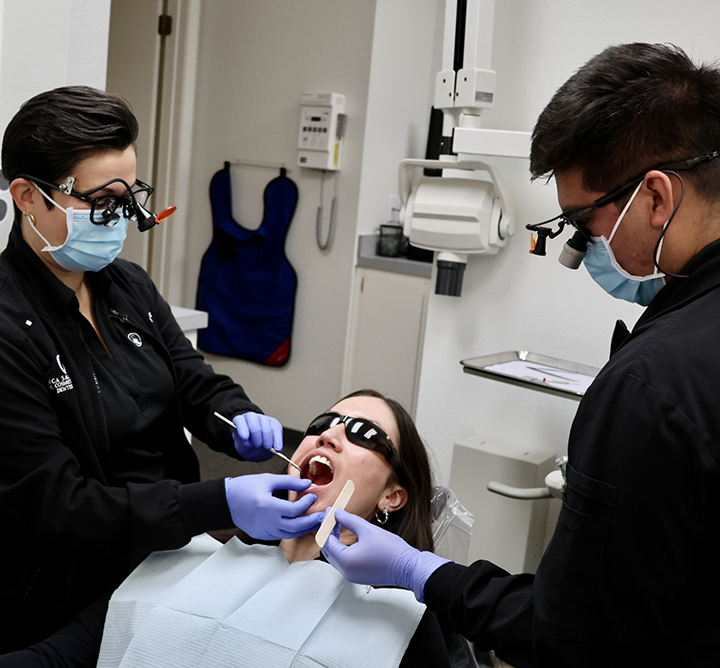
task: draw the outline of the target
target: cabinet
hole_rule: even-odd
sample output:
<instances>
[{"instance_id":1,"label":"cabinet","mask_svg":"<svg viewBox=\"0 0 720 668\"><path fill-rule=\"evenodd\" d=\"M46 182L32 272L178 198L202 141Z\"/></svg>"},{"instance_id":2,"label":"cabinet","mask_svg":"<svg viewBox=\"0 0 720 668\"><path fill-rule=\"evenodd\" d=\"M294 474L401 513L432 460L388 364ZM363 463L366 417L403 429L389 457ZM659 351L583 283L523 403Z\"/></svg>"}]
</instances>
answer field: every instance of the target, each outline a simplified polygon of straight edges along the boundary
<instances>
[{"instance_id":1,"label":"cabinet","mask_svg":"<svg viewBox=\"0 0 720 668\"><path fill-rule=\"evenodd\" d=\"M545 476L555 468L556 455L550 451L536 450L477 435L473 435L458 441L454 445L449 486L461 502L475 517L468 557L469 563L479 559L486 559L512 573L536 572L547 542L545 538L553 532L559 503L558 499L517 500L501 496L488 490L488 482L495 481L518 488L535 488L545 486Z\"/></svg>"},{"instance_id":2,"label":"cabinet","mask_svg":"<svg viewBox=\"0 0 720 668\"><path fill-rule=\"evenodd\" d=\"M375 269L358 266L356 270L350 319L349 336L343 385L343 394L359 389L368 388L375 389L401 402L414 418L416 407L424 336L425 318L430 282L428 277Z\"/></svg>"},{"instance_id":3,"label":"cabinet","mask_svg":"<svg viewBox=\"0 0 720 668\"><path fill-rule=\"evenodd\" d=\"M208 314L205 312L177 306L171 306L171 311L182 331L195 348L197 345L197 331L207 327L208 321ZM193 443L192 436L189 431L185 428L185 435L189 442Z\"/></svg>"},{"instance_id":4,"label":"cabinet","mask_svg":"<svg viewBox=\"0 0 720 668\"><path fill-rule=\"evenodd\" d=\"M194 347L197 347L197 330L206 328L208 323L208 314L205 312L177 306L171 306L172 313L183 332L190 341Z\"/></svg>"}]
</instances>

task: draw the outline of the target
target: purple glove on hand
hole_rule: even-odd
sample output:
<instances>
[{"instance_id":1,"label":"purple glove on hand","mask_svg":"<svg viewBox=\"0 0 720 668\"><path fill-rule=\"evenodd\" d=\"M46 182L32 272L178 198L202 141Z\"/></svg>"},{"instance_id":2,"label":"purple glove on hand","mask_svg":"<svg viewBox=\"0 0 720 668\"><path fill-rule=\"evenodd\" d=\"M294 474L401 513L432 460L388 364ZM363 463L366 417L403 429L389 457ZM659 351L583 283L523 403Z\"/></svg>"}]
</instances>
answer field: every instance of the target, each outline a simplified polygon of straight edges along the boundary
<instances>
[{"instance_id":1,"label":"purple glove on hand","mask_svg":"<svg viewBox=\"0 0 720 668\"><path fill-rule=\"evenodd\" d=\"M340 524L357 535L358 541L353 545L345 546L338 540L339 524L335 529L327 541L322 551L330 564L334 567L350 582L380 586L388 585L411 589L419 602L424 603L424 589L426 581L435 570L449 561L431 552L422 552L410 546L400 537L372 524L357 516L338 509L334 515Z\"/></svg>"},{"instance_id":2,"label":"purple glove on hand","mask_svg":"<svg viewBox=\"0 0 720 668\"><path fill-rule=\"evenodd\" d=\"M279 421L272 417L252 412L235 416L232 420L236 427L233 436L234 445L237 452L244 460L254 462L266 461L272 457L271 449L281 451L283 446L283 430Z\"/></svg>"},{"instance_id":3,"label":"purple glove on hand","mask_svg":"<svg viewBox=\"0 0 720 668\"><path fill-rule=\"evenodd\" d=\"M292 502L274 497L273 492L277 490L288 490L299 491L304 490L311 484L310 480L302 479L289 475L276 475L266 473L262 474L248 475L225 479L226 496L232 519L236 526L255 538L262 540L272 540L294 538L318 529L324 514L320 512L300 517L316 500L316 495L308 494L296 502Z\"/></svg>"}]
</instances>

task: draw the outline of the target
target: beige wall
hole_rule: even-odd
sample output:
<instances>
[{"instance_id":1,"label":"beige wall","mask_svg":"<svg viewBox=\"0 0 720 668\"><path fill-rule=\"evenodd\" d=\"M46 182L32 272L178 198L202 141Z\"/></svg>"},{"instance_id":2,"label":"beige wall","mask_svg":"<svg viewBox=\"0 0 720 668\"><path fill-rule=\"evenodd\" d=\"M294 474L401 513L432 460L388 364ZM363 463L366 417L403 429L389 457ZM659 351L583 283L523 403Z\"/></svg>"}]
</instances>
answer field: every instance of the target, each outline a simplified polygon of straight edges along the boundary
<instances>
[{"instance_id":1,"label":"beige wall","mask_svg":"<svg viewBox=\"0 0 720 668\"><path fill-rule=\"evenodd\" d=\"M299 276L291 362L284 368L274 369L227 358L208 357L215 367L244 385L252 398L267 412L277 416L285 425L301 429L314 414L336 401L341 391L357 234L373 232L386 218L389 196L397 192L397 164L402 158L424 156L429 103L439 44L435 36L440 0L382 0L361 2L329 0L260 2L171 0L169 9L175 23L169 45L199 27L195 50L183 45L184 74L198 72L193 86L182 84L180 98L195 88L193 109L171 114L191 123L191 131L178 134L176 169L189 175L187 187L176 187L171 200L181 206L164 228L170 236L164 252L170 259L161 273L154 262L152 275L164 295L174 303L194 307L199 265L212 236L208 187L211 176L227 159L285 163L300 189L299 204L287 239L287 254ZM158 0L113 0L108 77L108 88L128 98L141 117L140 163L149 165L149 142L152 132L158 39L153 18L161 4ZM325 225L337 177L338 225L332 250L322 253L315 244L315 221L320 191L321 172L296 168L300 94L305 91L330 91L346 94L348 121L342 172L324 176ZM246 227L256 228L262 217L262 192L267 183L277 172L240 166L232 168L234 217ZM123 255L143 264L148 235L132 234Z\"/></svg>"},{"instance_id":2,"label":"beige wall","mask_svg":"<svg viewBox=\"0 0 720 668\"><path fill-rule=\"evenodd\" d=\"M375 2L350 0L305 0L301 2L215 0L203 3L200 40L187 243L187 266L185 276L185 306L193 306L200 260L211 239L211 220L208 193L209 180L226 160L243 159L286 163L300 191L299 203L286 241L287 256L299 275L291 360L283 369L273 369L237 360L207 356L217 370L231 375L265 411L278 417L286 426L302 429L310 418L337 400L340 390L355 239L359 187L375 8ZM305 91L345 93L348 118L342 170L338 177L338 226L331 252L322 253L315 244L315 215L319 195L320 173L295 167L301 93ZM235 217L249 227L257 227L263 187L276 173L249 169L234 169ZM330 177L326 176L325 195L332 191Z\"/></svg>"},{"instance_id":3,"label":"beige wall","mask_svg":"<svg viewBox=\"0 0 720 668\"><path fill-rule=\"evenodd\" d=\"M283 369L272 369L227 358L207 357L214 366L240 382L265 411L278 417L287 426L302 430L313 415L335 403L341 392L357 235L372 233L386 218L389 196L397 193L397 165L402 158L424 156L432 84L439 60L438 20L442 15L441 0L325 0L241 2L203 2L193 145L193 181L190 194L185 305L193 305L200 259L210 240L211 228L207 189L210 177L228 159L259 160L287 163L300 191L299 204L287 239L286 252L299 277L291 362ZM320 252L315 242L315 222L320 190L320 173L295 167L300 95L304 90L345 93L348 118L342 170L338 175L338 224L332 251ZM273 173L245 168L233 168L233 195L236 220L255 228L262 217L261 193ZM333 176L325 175L325 218L333 189Z\"/></svg>"}]
</instances>

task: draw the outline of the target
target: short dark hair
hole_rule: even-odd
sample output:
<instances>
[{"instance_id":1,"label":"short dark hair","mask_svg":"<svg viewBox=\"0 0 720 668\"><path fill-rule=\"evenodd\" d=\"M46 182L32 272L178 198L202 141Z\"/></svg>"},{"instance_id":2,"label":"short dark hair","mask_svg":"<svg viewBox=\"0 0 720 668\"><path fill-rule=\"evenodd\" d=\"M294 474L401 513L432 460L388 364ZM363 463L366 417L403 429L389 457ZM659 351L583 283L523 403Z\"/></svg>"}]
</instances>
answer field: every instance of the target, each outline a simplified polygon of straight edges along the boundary
<instances>
[{"instance_id":1,"label":"short dark hair","mask_svg":"<svg viewBox=\"0 0 720 668\"><path fill-rule=\"evenodd\" d=\"M68 86L40 93L24 103L7 126L2 143L2 175L10 182L23 173L51 183L57 183L71 174L74 168L87 157L112 149L122 151L135 144L138 133L138 122L128 103L118 96L86 86Z\"/></svg>"},{"instance_id":2,"label":"short dark hair","mask_svg":"<svg viewBox=\"0 0 720 668\"><path fill-rule=\"evenodd\" d=\"M400 442L395 444L398 448L400 461L399 469L396 473L398 483L404 487L409 495L405 507L391 513L387 522L382 527L402 537L409 544L422 551L434 551L432 531L432 477L427 452L412 418L399 402L383 395L375 390L363 389L347 395L344 399L360 396L374 397L384 401L393 413L398 429Z\"/></svg>"},{"instance_id":3,"label":"short dark hair","mask_svg":"<svg viewBox=\"0 0 720 668\"><path fill-rule=\"evenodd\" d=\"M531 178L546 177L571 169L580 169L585 189L599 192L609 192L658 165L689 159L720 149L720 71L716 65L695 65L681 48L670 44L631 43L611 46L592 58L561 86L540 115L533 131L530 164ZM691 170L682 172L683 177L692 182L699 195L710 201L720 197L720 158L703 163Z\"/></svg>"}]
</instances>

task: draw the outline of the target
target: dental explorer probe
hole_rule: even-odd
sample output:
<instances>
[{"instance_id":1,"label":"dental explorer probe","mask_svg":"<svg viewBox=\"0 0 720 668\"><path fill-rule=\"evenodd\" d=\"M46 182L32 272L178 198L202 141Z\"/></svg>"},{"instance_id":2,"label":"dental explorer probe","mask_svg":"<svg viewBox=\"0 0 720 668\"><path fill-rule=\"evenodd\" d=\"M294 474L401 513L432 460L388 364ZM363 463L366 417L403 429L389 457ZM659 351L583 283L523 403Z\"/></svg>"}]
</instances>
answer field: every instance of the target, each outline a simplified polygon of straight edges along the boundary
<instances>
[{"instance_id":1,"label":"dental explorer probe","mask_svg":"<svg viewBox=\"0 0 720 668\"><path fill-rule=\"evenodd\" d=\"M270 452L284 460L288 463L296 468L300 473L300 477L303 478L304 476L301 467L294 462L285 455L278 451L273 448L270 448ZM236 429L236 425L230 420L217 412L213 412L215 416L229 425Z\"/></svg>"}]
</instances>

